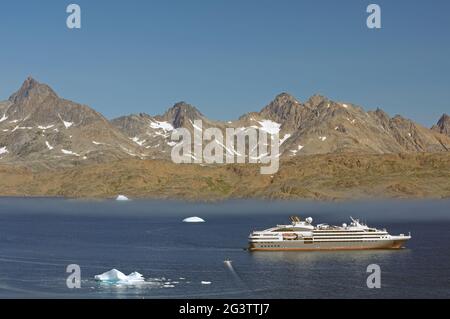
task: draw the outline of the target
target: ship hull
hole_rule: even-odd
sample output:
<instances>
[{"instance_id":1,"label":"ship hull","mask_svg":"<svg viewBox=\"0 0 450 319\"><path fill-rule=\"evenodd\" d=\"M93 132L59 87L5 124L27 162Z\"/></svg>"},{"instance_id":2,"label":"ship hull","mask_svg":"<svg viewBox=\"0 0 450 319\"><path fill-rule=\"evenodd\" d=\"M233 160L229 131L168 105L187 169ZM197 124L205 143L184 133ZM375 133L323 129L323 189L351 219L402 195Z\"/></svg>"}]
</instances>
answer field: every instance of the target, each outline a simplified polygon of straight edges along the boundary
<instances>
[{"instance_id":1,"label":"ship hull","mask_svg":"<svg viewBox=\"0 0 450 319\"><path fill-rule=\"evenodd\" d=\"M301 240L269 242L251 242L248 249L251 251L316 251L349 250L365 250L388 249L401 249L407 240L408 239L401 239L397 240L382 240L378 241L356 242L319 242L305 243Z\"/></svg>"}]
</instances>

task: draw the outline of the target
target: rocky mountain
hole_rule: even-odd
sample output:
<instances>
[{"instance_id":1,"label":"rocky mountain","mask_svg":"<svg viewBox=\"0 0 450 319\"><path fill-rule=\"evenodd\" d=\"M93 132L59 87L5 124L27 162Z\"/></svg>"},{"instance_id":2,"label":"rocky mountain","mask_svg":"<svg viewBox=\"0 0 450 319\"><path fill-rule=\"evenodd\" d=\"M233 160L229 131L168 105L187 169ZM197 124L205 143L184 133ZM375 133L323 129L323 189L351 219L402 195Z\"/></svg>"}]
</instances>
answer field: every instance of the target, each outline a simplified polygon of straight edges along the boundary
<instances>
[{"instance_id":1,"label":"rocky mountain","mask_svg":"<svg viewBox=\"0 0 450 319\"><path fill-rule=\"evenodd\" d=\"M61 98L48 86L40 83L29 76L19 90L6 101L0 104L0 157L2 161L23 162L39 167L44 166L70 166L79 164L83 162L101 162L129 157L137 151L136 146L100 114L87 106L78 104Z\"/></svg>"},{"instance_id":2,"label":"rocky mountain","mask_svg":"<svg viewBox=\"0 0 450 319\"><path fill-rule=\"evenodd\" d=\"M448 137L430 130L398 115L392 118L380 109L373 112L366 112L359 106L349 103L336 102L317 94L303 104L288 94L282 93L259 112L255 112L244 115L238 120L242 125L250 125L255 122L260 127L270 127L280 132L281 151L283 155L291 157L303 155L352 152L371 153L375 154L413 152L440 152L450 150L450 141Z\"/></svg>"},{"instance_id":3,"label":"rocky mountain","mask_svg":"<svg viewBox=\"0 0 450 319\"><path fill-rule=\"evenodd\" d=\"M446 114L443 114L441 118L439 120L436 125L432 127L432 130L439 133L449 136L450 136L450 116Z\"/></svg>"},{"instance_id":4,"label":"rocky mountain","mask_svg":"<svg viewBox=\"0 0 450 319\"><path fill-rule=\"evenodd\" d=\"M444 115L435 127L431 130L398 115L391 117L380 109L367 112L359 106L353 104L333 101L323 96L315 95L303 103L287 93L282 93L260 111L245 114L235 121L214 121L207 118L195 107L184 102L177 103L163 114L154 116L143 113L124 116L109 121L100 114L89 107L61 98L48 86L38 82L32 78L28 78L17 92L6 101L0 103L0 163L11 163L34 167L68 167L92 163L103 163L121 159L133 158L142 159L170 159L171 148L177 143L171 140L172 133L179 128L187 128L192 134L199 129L193 122L202 119L203 128L216 127L222 130L224 134L226 128L259 128L270 134L279 133L281 157L287 159L307 155L338 153L389 154L389 153L446 152L450 150L449 117ZM236 150L225 150L236 155Z\"/></svg>"},{"instance_id":5,"label":"rocky mountain","mask_svg":"<svg viewBox=\"0 0 450 319\"><path fill-rule=\"evenodd\" d=\"M179 102L169 109L162 115L153 116L143 113L120 117L112 120L111 123L137 145L144 149L143 151L147 157L154 159L169 159L172 147L177 143L171 140L172 132L179 128L185 128L189 130L193 136L194 131L196 130L194 121L198 120L202 121L203 129L210 127L216 127L223 128L224 124L220 122L215 122L208 119L195 107L184 102Z\"/></svg>"}]
</instances>

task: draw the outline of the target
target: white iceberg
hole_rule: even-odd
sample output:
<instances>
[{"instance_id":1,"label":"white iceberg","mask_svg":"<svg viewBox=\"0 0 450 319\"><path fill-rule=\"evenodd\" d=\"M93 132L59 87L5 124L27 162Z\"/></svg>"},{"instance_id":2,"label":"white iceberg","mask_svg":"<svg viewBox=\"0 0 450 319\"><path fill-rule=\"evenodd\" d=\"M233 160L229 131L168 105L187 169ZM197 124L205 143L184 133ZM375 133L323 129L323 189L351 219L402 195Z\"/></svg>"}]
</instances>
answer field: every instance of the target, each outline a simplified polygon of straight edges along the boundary
<instances>
[{"instance_id":1,"label":"white iceberg","mask_svg":"<svg viewBox=\"0 0 450 319\"><path fill-rule=\"evenodd\" d=\"M209 285L212 283L209 281L201 281L201 284L204 285Z\"/></svg>"},{"instance_id":2,"label":"white iceberg","mask_svg":"<svg viewBox=\"0 0 450 319\"><path fill-rule=\"evenodd\" d=\"M118 195L116 198L117 201L128 201L129 199L129 198L123 195Z\"/></svg>"},{"instance_id":3,"label":"white iceberg","mask_svg":"<svg viewBox=\"0 0 450 319\"><path fill-rule=\"evenodd\" d=\"M141 273L135 272L130 273L128 276L116 269L113 269L109 271L99 275L94 276L95 280L100 281L106 283L115 284L132 285L145 282L145 279Z\"/></svg>"},{"instance_id":4,"label":"white iceberg","mask_svg":"<svg viewBox=\"0 0 450 319\"><path fill-rule=\"evenodd\" d=\"M102 274L98 275L95 276L95 280L101 281L105 281L116 282L122 280L126 280L127 278L127 276L123 273L117 270L117 269L113 269L109 271Z\"/></svg>"},{"instance_id":5,"label":"white iceberg","mask_svg":"<svg viewBox=\"0 0 450 319\"><path fill-rule=\"evenodd\" d=\"M184 219L183 222L188 223L201 223L205 222L205 220L199 217L195 217L196 216L192 217L189 217Z\"/></svg>"}]
</instances>

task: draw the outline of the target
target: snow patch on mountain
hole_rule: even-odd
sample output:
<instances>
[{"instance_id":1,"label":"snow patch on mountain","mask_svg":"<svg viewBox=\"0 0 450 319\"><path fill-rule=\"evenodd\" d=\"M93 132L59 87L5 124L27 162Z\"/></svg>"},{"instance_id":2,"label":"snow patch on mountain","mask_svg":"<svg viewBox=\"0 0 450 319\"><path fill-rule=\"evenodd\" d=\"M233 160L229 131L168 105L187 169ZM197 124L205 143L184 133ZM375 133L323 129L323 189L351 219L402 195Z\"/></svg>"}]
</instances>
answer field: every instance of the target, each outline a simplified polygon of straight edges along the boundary
<instances>
[{"instance_id":1,"label":"snow patch on mountain","mask_svg":"<svg viewBox=\"0 0 450 319\"><path fill-rule=\"evenodd\" d=\"M281 125L281 124L274 122L270 120L263 120L257 122L261 125L260 129L270 134L275 134L279 133Z\"/></svg>"},{"instance_id":2,"label":"snow patch on mountain","mask_svg":"<svg viewBox=\"0 0 450 319\"><path fill-rule=\"evenodd\" d=\"M45 141L45 143L47 147L49 150L53 150L54 148L54 147L50 145L48 141Z\"/></svg>"},{"instance_id":3,"label":"snow patch on mountain","mask_svg":"<svg viewBox=\"0 0 450 319\"><path fill-rule=\"evenodd\" d=\"M39 125L38 128L39 129L44 130L52 128L54 125L44 126Z\"/></svg>"},{"instance_id":4,"label":"snow patch on mountain","mask_svg":"<svg viewBox=\"0 0 450 319\"><path fill-rule=\"evenodd\" d=\"M174 129L174 127L169 123L165 121L152 121L151 119L150 126L151 128L156 129L161 129L165 131L166 132L175 130Z\"/></svg>"},{"instance_id":5,"label":"snow patch on mountain","mask_svg":"<svg viewBox=\"0 0 450 319\"><path fill-rule=\"evenodd\" d=\"M138 137L135 137L131 138L131 140L140 146L141 146L147 141L145 140L139 140L139 138Z\"/></svg>"},{"instance_id":6,"label":"snow patch on mountain","mask_svg":"<svg viewBox=\"0 0 450 319\"><path fill-rule=\"evenodd\" d=\"M68 150L62 149L61 148L61 152L66 155L73 155L79 157L80 155L74 152Z\"/></svg>"},{"instance_id":7,"label":"snow patch on mountain","mask_svg":"<svg viewBox=\"0 0 450 319\"><path fill-rule=\"evenodd\" d=\"M289 138L291 137L291 134L285 134L284 136L280 141L280 146Z\"/></svg>"}]
</instances>

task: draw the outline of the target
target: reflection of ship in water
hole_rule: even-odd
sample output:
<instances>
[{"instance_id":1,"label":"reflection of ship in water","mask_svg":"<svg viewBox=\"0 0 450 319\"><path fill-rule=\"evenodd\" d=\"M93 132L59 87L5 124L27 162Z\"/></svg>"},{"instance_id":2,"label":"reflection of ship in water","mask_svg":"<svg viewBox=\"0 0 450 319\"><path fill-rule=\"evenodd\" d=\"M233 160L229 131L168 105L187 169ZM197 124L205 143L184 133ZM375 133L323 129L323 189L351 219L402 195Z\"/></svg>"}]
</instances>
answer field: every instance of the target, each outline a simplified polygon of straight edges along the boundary
<instances>
[{"instance_id":1,"label":"reflection of ship in water","mask_svg":"<svg viewBox=\"0 0 450 319\"><path fill-rule=\"evenodd\" d=\"M249 250L254 251L270 251L293 250L305 251L318 250L351 250L374 249L397 249L402 248L404 243L411 238L411 236L402 234L395 236L388 233L385 229L381 230L369 227L358 220L351 218L352 221L350 225L344 224L341 226L333 226L325 224L320 224L316 226L312 225L312 219L310 216L303 221L297 216L291 216L291 225L280 225L261 231L255 231L250 234L249 239Z\"/></svg>"}]
</instances>

